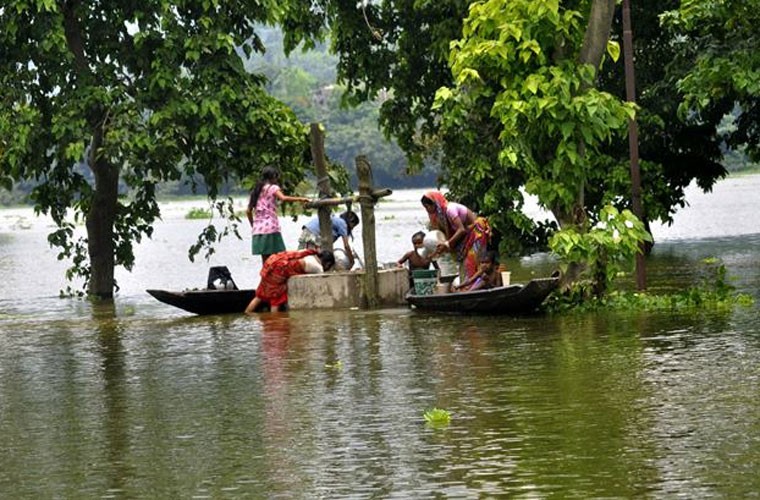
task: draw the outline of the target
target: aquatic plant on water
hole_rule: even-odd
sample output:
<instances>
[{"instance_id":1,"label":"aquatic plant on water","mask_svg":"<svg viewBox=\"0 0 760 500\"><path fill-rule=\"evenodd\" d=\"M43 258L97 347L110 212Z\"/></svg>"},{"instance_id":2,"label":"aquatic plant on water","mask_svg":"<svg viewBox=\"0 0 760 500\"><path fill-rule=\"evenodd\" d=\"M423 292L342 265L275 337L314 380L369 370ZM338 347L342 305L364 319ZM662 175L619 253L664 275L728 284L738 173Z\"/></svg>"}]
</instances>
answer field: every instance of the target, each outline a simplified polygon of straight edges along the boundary
<instances>
[{"instance_id":1,"label":"aquatic plant on water","mask_svg":"<svg viewBox=\"0 0 760 500\"><path fill-rule=\"evenodd\" d=\"M331 364L327 363L325 364L325 368L332 370L342 370L343 366L343 364L341 360L337 360L337 361Z\"/></svg>"},{"instance_id":2,"label":"aquatic plant on water","mask_svg":"<svg viewBox=\"0 0 760 500\"><path fill-rule=\"evenodd\" d=\"M725 265L718 258L706 258L701 262L705 267L701 281L696 285L674 293L655 294L622 290L615 290L600 298L588 299L587 295L577 289L567 294L553 296L548 306L549 311L558 312L572 310L581 312L599 310L627 310L650 311L664 310L673 311L706 310L724 310L739 306L745 307L754 304L754 300L750 295L736 292L730 281Z\"/></svg>"},{"instance_id":3,"label":"aquatic plant on water","mask_svg":"<svg viewBox=\"0 0 760 500\"><path fill-rule=\"evenodd\" d=\"M449 411L442 409L437 408L433 408L424 412L424 416L423 414L425 420L428 425L436 427L445 426L449 424L451 420L451 415Z\"/></svg>"},{"instance_id":4,"label":"aquatic plant on water","mask_svg":"<svg viewBox=\"0 0 760 500\"><path fill-rule=\"evenodd\" d=\"M201 219L210 219L212 215L210 210L196 207L191 209L185 216L186 219L190 219L194 220Z\"/></svg>"}]
</instances>

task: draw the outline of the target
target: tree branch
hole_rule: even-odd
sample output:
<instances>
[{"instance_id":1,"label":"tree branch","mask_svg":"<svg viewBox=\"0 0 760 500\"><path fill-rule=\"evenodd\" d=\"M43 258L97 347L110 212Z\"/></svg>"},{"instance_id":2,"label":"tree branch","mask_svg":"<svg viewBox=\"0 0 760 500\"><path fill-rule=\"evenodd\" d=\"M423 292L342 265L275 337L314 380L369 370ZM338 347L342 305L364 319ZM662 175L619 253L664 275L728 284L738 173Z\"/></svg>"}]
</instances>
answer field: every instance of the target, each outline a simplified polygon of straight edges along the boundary
<instances>
[{"instance_id":1,"label":"tree branch","mask_svg":"<svg viewBox=\"0 0 760 500\"><path fill-rule=\"evenodd\" d=\"M81 0L69 0L63 3L62 11L64 18L64 28L67 45L74 56L75 60L75 66L78 77L85 77L89 75L89 66L86 58L78 19L76 15L76 10Z\"/></svg>"}]
</instances>

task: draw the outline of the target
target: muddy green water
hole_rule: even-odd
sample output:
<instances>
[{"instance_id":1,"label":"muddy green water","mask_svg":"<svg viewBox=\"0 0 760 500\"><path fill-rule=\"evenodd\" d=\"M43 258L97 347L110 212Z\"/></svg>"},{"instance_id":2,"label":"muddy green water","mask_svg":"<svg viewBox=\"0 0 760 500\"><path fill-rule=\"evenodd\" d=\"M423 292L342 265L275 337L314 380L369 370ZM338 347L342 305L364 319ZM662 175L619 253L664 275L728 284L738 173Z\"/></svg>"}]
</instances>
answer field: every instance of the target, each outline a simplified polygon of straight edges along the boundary
<instances>
[{"instance_id":1,"label":"muddy green water","mask_svg":"<svg viewBox=\"0 0 760 500\"><path fill-rule=\"evenodd\" d=\"M153 240L139 246L136 271L118 275L122 288L113 309L56 296L64 267L44 244L48 223L23 210L0 210L0 442L0 498L593 498L737 498L757 496L760 486L760 317L758 305L723 312L594 314L524 318L464 317L422 314L402 308L377 311L294 311L282 315L196 317L153 300L143 289L203 286L208 265L228 265L240 286L254 286L259 262L247 254L248 242L225 242L212 262L188 263L185 254L201 222L182 219L190 204L170 204ZM655 228L658 244L648 264L651 288L680 288L700 280L703 257L721 256L739 289L760 299L760 225L756 221L760 176L724 180L709 197L691 193L690 205L671 228ZM407 250L409 237L424 219L416 193L399 193L378 212L380 260L395 260ZM543 255L510 263L516 282L552 266ZM426 426L422 413L435 406L452 412L451 425L440 429ZM294 244L301 223L283 219L286 242Z\"/></svg>"}]
</instances>

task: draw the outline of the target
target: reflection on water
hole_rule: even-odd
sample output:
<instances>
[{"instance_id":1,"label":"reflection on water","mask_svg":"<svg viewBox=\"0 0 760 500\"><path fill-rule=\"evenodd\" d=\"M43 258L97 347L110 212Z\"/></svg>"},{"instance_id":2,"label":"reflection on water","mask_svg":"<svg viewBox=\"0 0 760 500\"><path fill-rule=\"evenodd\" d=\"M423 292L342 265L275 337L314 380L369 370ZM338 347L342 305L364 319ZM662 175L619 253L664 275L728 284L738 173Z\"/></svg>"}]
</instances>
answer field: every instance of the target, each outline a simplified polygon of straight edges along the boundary
<instances>
[{"instance_id":1,"label":"reflection on water","mask_svg":"<svg viewBox=\"0 0 760 500\"><path fill-rule=\"evenodd\" d=\"M755 319L745 312L676 317L648 314L516 318L466 318L426 316L401 309L375 312L293 312L280 315L120 319L106 316L48 325L45 330L14 325L0 340L0 432L4 454L0 454L0 490L19 496L140 496L146 492L162 497L220 496L289 497L474 497L510 493L537 496L743 496L758 489L760 423L757 419L760 341ZM437 405L453 414L451 426L435 430L424 425L423 412Z\"/></svg>"},{"instance_id":2,"label":"reflection on water","mask_svg":"<svg viewBox=\"0 0 760 500\"><path fill-rule=\"evenodd\" d=\"M157 302L142 292L146 282L184 283L196 272L179 261L187 222L177 219L157 232L159 242L137 260L150 268L127 279L115 307L54 298L55 263L40 278L25 270L43 267L45 251L32 258L37 227L1 234L0 275L10 284L0 297L0 497L237 498L475 498L505 496L544 497L748 497L760 490L760 435L758 306L722 312L597 314L519 318L435 316L399 309L375 311L294 311L284 314L195 317ZM648 266L652 288L684 287L700 279L702 258L721 256L739 289L758 297L760 230L730 236L694 235L690 238L660 238ZM398 227L381 227L390 242L398 232L399 248L384 248L388 256L404 252L417 221L416 199L398 209ZM422 413L435 406L452 412L452 424L439 430L425 426ZM518 275L527 276L553 264L544 255L511 263ZM198 272L197 286L204 283L206 262ZM236 281L245 283L244 272L233 269Z\"/></svg>"}]
</instances>

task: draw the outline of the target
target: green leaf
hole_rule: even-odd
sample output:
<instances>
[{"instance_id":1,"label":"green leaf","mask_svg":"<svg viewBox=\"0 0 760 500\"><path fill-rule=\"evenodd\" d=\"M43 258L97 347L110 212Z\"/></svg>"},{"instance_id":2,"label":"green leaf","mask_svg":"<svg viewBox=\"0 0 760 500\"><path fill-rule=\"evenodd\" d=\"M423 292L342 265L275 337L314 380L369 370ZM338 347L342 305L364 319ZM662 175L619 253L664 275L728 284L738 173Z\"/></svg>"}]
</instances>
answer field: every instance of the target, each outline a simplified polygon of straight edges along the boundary
<instances>
[{"instance_id":1,"label":"green leaf","mask_svg":"<svg viewBox=\"0 0 760 500\"><path fill-rule=\"evenodd\" d=\"M618 42L613 40L608 40L606 46L607 53L608 53L614 62L617 62L620 56L620 46Z\"/></svg>"}]
</instances>

